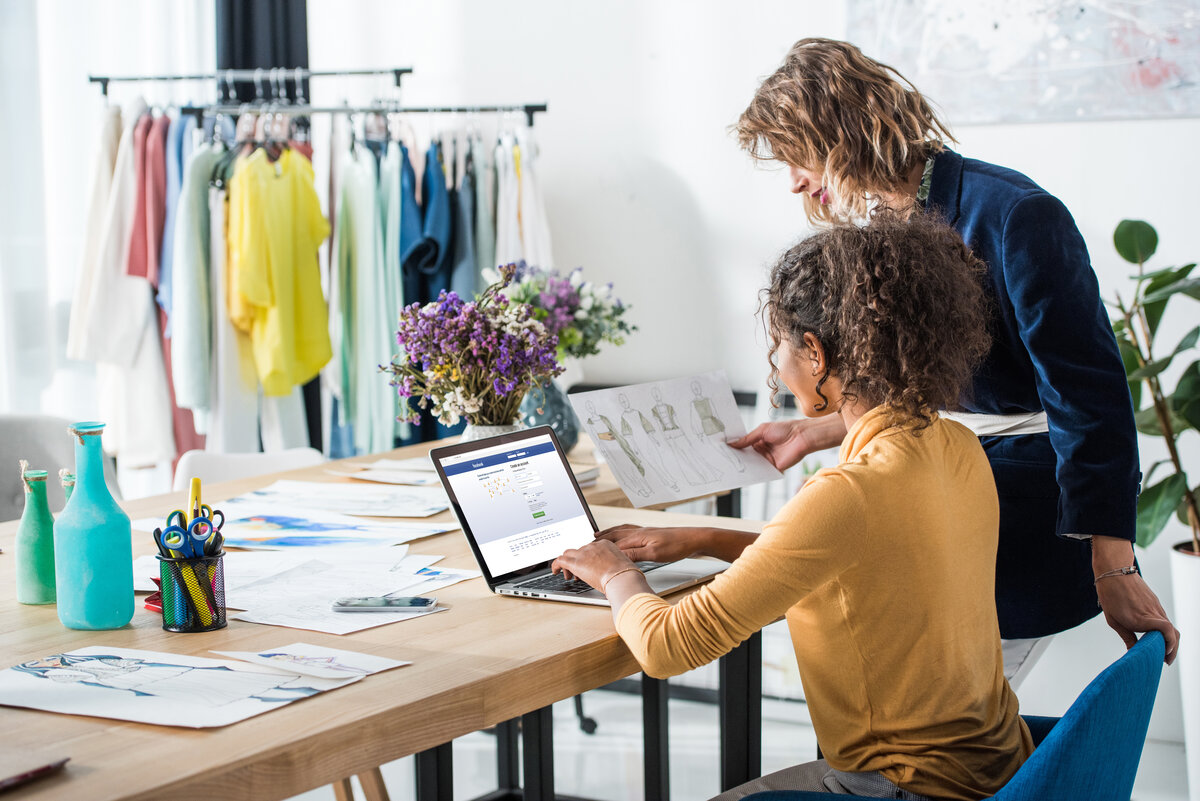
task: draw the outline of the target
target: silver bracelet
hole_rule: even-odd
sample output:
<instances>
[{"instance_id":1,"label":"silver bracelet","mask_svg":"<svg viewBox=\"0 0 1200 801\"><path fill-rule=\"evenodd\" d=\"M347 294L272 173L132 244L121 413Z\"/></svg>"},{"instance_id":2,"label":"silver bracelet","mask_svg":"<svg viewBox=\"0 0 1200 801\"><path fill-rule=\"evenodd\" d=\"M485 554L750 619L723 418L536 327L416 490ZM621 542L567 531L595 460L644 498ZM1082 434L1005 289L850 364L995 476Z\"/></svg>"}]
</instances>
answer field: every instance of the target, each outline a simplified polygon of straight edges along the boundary
<instances>
[{"instance_id":1,"label":"silver bracelet","mask_svg":"<svg viewBox=\"0 0 1200 801\"><path fill-rule=\"evenodd\" d=\"M1136 564L1131 566L1118 568L1106 572L1095 577L1094 584L1098 583L1100 579L1108 577L1123 575L1138 574L1140 572Z\"/></svg>"}]
</instances>

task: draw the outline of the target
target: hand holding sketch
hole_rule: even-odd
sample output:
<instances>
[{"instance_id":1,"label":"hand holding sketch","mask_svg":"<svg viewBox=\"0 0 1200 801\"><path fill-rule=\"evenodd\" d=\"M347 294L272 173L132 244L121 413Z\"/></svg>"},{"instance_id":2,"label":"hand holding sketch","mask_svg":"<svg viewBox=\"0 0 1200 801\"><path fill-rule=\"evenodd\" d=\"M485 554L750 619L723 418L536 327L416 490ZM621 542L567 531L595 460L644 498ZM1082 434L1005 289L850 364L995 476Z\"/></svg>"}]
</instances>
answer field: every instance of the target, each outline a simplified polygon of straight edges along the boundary
<instances>
[{"instance_id":1,"label":"hand holding sketch","mask_svg":"<svg viewBox=\"0 0 1200 801\"><path fill-rule=\"evenodd\" d=\"M722 490L734 489L779 478L781 474L757 452L735 450L725 443L745 435L745 428L724 372L718 371L696 376L568 395L573 407L597 448L611 467L614 477L635 507L686 500Z\"/></svg>"}]
</instances>

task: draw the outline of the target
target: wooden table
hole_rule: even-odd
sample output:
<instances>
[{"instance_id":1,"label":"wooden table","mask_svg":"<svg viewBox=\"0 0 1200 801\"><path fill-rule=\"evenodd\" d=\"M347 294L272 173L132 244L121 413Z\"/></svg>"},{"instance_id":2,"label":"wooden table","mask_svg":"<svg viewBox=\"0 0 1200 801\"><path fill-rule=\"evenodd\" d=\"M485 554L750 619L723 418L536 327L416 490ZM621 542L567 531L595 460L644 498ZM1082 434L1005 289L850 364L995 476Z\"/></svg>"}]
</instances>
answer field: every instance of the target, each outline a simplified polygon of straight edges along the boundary
<instances>
[{"instance_id":1,"label":"wooden table","mask_svg":"<svg viewBox=\"0 0 1200 801\"><path fill-rule=\"evenodd\" d=\"M341 636L230 621L227 629L203 634L174 634L161 630L159 616L138 606L132 623L121 630L101 632L72 631L59 624L54 606L23 606L15 601L13 543L17 522L0 523L0 649L4 666L93 644L204 656L211 650L259 650L297 640L411 661L413 665L371 676L362 681L224 728L194 730L0 707L0 743L65 752L72 758L63 772L7 794L10 799L214 799L282 799L411 754L431 753L454 738L548 708L552 703L638 672L638 665L614 631L608 609L495 596L481 580L470 580L437 592L450 611ZM715 521L701 516L598 506L592 509L599 524L696 525ZM265 485L279 478L339 481L321 466L205 486L205 501L213 502ZM452 532L413 543L414 552L446 555L440 565L459 568L477 567L460 532ZM126 502L131 518L160 516L186 502L185 492ZM134 532L134 555L153 552L150 536ZM722 518L719 525L755 531L760 523ZM430 446L415 446L388 455L410 457Z\"/></svg>"}]
</instances>

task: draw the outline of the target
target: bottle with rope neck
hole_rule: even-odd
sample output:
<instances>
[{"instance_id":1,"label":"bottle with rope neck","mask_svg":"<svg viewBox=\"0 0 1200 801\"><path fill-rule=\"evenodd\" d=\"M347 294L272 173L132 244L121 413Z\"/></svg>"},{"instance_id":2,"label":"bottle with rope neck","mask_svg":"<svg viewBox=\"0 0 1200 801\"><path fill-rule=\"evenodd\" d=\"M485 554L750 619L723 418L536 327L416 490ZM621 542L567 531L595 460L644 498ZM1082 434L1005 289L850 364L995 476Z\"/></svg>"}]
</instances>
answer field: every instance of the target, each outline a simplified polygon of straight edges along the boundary
<instances>
[{"instance_id":1,"label":"bottle with rope neck","mask_svg":"<svg viewBox=\"0 0 1200 801\"><path fill-rule=\"evenodd\" d=\"M21 459L19 463L24 491L25 505L15 539L16 584L17 600L23 604L39 605L55 603L56 593L53 529L54 521L47 502L46 487L48 473L44 470L29 470L27 461Z\"/></svg>"},{"instance_id":2,"label":"bottle with rope neck","mask_svg":"<svg viewBox=\"0 0 1200 801\"><path fill-rule=\"evenodd\" d=\"M97 630L121 628L132 619L134 608L132 565L131 524L128 516L115 501L105 482L101 441L104 423L86 422L73 424L68 430L75 441L76 469L76 486L66 506L54 524L54 544L58 615L64 626L74 629Z\"/></svg>"}]
</instances>

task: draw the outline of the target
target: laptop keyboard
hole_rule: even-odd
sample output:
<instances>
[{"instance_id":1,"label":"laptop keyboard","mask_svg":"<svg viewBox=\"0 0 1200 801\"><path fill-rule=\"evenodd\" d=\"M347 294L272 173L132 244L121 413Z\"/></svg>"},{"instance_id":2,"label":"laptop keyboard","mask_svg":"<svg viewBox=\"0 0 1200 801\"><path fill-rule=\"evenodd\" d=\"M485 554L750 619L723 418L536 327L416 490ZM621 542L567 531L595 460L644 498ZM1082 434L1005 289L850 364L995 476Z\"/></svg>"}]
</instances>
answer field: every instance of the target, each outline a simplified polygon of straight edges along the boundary
<instances>
[{"instance_id":1,"label":"laptop keyboard","mask_svg":"<svg viewBox=\"0 0 1200 801\"><path fill-rule=\"evenodd\" d=\"M552 573L517 585L522 589L530 589L548 591L563 592L571 594L580 594L592 590L591 586L579 579L567 579L561 574ZM643 573L662 566L667 563L648 561L634 563Z\"/></svg>"}]
</instances>

